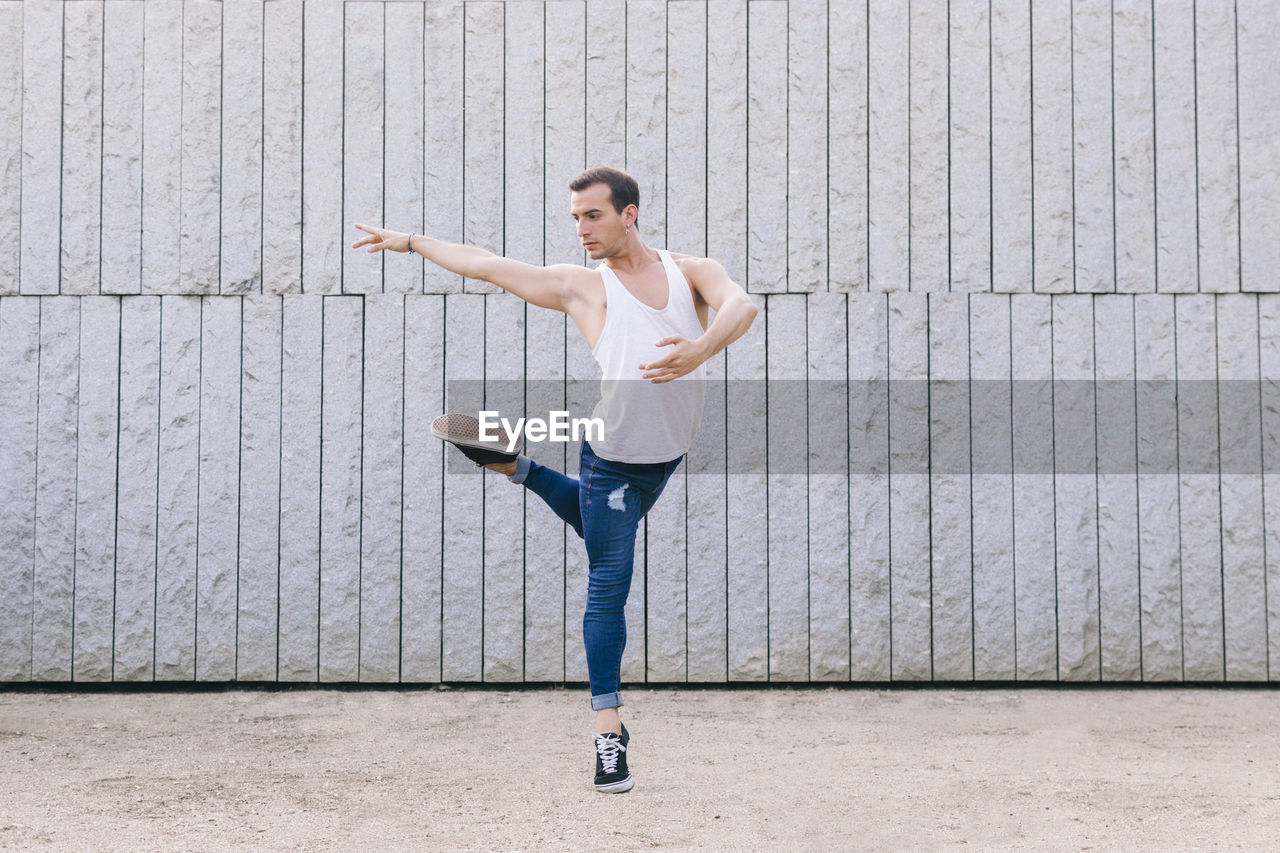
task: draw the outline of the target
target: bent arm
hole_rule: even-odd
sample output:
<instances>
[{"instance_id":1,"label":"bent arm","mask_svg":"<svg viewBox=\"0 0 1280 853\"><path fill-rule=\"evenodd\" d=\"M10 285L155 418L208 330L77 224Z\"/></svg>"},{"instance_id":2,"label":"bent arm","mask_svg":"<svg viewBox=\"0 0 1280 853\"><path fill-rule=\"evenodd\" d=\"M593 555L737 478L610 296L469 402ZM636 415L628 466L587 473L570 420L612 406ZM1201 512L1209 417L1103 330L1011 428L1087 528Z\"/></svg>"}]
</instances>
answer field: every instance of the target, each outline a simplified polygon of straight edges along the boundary
<instances>
[{"instance_id":1,"label":"bent arm","mask_svg":"<svg viewBox=\"0 0 1280 853\"><path fill-rule=\"evenodd\" d=\"M573 293L571 282L573 273L580 268L565 264L541 267L502 257L477 247L447 242L424 235L411 235L408 246L409 250L420 254L437 265L463 276L490 282L537 306L567 312Z\"/></svg>"},{"instance_id":2,"label":"bent arm","mask_svg":"<svg viewBox=\"0 0 1280 853\"><path fill-rule=\"evenodd\" d=\"M717 353L742 336L751 326L758 312L756 305L745 292L739 291L725 299L718 309L712 322L696 342L705 354L704 360L709 359Z\"/></svg>"}]
</instances>

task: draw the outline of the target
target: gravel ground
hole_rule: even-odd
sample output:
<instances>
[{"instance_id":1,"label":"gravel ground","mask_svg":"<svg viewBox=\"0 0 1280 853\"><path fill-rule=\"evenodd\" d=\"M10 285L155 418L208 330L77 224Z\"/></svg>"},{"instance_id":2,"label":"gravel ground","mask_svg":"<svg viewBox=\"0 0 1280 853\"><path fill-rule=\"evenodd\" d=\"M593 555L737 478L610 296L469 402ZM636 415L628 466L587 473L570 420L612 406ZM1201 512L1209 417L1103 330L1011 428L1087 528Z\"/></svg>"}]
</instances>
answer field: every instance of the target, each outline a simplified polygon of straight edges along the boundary
<instances>
[{"instance_id":1,"label":"gravel ground","mask_svg":"<svg viewBox=\"0 0 1280 853\"><path fill-rule=\"evenodd\" d=\"M252 689L178 692L0 692L0 849L117 850L639 850L1042 849L1265 850L1280 843L1280 692L1267 688L887 689L863 688L623 689L636 787L626 795L601 795L592 789L591 716L584 687L566 689L434 688L410 690Z\"/></svg>"}]
</instances>

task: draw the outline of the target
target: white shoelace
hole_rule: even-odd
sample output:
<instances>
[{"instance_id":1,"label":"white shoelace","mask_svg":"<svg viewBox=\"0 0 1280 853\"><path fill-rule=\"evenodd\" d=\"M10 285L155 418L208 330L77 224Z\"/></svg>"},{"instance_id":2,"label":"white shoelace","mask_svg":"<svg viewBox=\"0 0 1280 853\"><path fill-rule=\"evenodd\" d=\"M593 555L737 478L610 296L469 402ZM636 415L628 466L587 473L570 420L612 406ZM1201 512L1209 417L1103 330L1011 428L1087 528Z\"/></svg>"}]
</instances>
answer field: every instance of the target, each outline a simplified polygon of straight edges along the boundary
<instances>
[{"instance_id":1,"label":"white shoelace","mask_svg":"<svg viewBox=\"0 0 1280 853\"><path fill-rule=\"evenodd\" d=\"M616 772L619 751L626 752L626 747L621 744L620 738L612 738L602 734L595 734L597 751L600 757L604 773L611 773Z\"/></svg>"}]
</instances>

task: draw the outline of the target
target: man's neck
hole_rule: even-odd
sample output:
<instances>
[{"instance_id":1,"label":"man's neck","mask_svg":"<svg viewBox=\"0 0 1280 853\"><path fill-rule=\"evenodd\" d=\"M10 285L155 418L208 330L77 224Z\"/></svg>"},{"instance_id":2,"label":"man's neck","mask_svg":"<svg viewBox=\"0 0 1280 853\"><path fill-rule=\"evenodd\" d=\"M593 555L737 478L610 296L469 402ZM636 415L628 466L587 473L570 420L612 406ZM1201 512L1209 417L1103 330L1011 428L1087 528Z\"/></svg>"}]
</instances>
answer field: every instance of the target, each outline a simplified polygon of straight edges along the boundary
<instances>
[{"instance_id":1,"label":"man's neck","mask_svg":"<svg viewBox=\"0 0 1280 853\"><path fill-rule=\"evenodd\" d=\"M644 267L658 259L657 252L646 245L637 233L632 235L626 246L620 251L605 258L605 262L609 265L612 270L626 274L636 274Z\"/></svg>"}]
</instances>

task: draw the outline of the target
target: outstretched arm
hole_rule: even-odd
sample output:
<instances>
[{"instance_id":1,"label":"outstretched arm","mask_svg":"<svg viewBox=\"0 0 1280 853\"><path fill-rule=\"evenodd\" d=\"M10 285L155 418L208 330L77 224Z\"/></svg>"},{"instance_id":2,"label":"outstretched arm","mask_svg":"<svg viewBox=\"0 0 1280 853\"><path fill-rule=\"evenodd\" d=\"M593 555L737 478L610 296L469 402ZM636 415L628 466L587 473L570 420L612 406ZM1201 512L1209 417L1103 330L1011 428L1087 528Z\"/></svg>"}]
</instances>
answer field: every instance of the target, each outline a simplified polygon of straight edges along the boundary
<instances>
[{"instance_id":1,"label":"outstretched arm","mask_svg":"<svg viewBox=\"0 0 1280 853\"><path fill-rule=\"evenodd\" d=\"M702 298L716 313L714 320L698 339L691 341L679 335L664 338L656 342L657 346L673 346L673 350L656 361L639 365L643 377L657 383L668 381L690 372L744 334L751 326L758 312L756 305L739 285L731 280L721 264L711 259L699 259L682 268L688 273L689 280Z\"/></svg>"},{"instance_id":2,"label":"outstretched arm","mask_svg":"<svg viewBox=\"0 0 1280 853\"><path fill-rule=\"evenodd\" d=\"M439 266L466 277L488 281L537 306L567 312L575 293L572 287L573 276L584 269L567 264L541 267L502 257L477 247L453 243L418 234L411 235L353 222L355 227L369 233L350 247L368 246L368 252L387 250L399 252L415 251Z\"/></svg>"}]
</instances>

